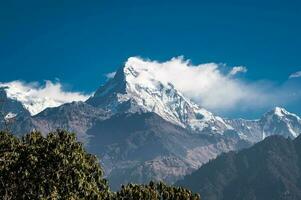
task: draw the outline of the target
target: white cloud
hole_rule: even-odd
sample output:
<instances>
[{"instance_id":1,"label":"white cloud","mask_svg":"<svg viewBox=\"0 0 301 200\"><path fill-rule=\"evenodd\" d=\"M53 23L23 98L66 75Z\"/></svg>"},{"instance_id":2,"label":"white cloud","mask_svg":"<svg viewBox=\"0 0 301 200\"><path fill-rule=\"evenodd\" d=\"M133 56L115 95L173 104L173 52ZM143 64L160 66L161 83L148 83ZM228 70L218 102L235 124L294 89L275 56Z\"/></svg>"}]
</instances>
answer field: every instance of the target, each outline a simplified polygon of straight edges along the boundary
<instances>
[{"instance_id":1,"label":"white cloud","mask_svg":"<svg viewBox=\"0 0 301 200\"><path fill-rule=\"evenodd\" d=\"M231 71L229 73L230 76L233 76L239 73L246 73L247 72L247 68L244 66L236 66L234 67L233 67Z\"/></svg>"},{"instance_id":2,"label":"white cloud","mask_svg":"<svg viewBox=\"0 0 301 200\"><path fill-rule=\"evenodd\" d=\"M289 76L290 80L292 78L297 78L301 77L301 71L298 71L294 73Z\"/></svg>"},{"instance_id":3,"label":"white cloud","mask_svg":"<svg viewBox=\"0 0 301 200\"><path fill-rule=\"evenodd\" d=\"M147 60L135 57L130 57L126 63L126 65L130 65L141 66L141 73L151 73L152 76L164 84L171 83L181 92L186 96L193 100L197 103L206 108L218 112L222 112L253 109L256 108L264 108L273 105L283 105L283 102L288 100L286 99L288 89L283 86L278 86L268 81L247 82L234 77L222 72L221 66L215 63L211 63L196 65L192 65L189 60L185 60L181 57L171 59L170 61L162 62ZM239 67L235 67L231 70L230 74L235 74L239 72L245 72L247 69L241 66ZM147 69L147 72L142 70Z\"/></svg>"},{"instance_id":4,"label":"white cloud","mask_svg":"<svg viewBox=\"0 0 301 200\"><path fill-rule=\"evenodd\" d=\"M7 86L9 88L6 89L8 97L21 101L25 108L29 110L32 115L36 114L48 107L56 107L65 103L76 101L85 101L90 95L85 95L79 92L75 92L65 91L64 90L59 82L54 83L50 81L45 81L45 84L41 85L35 82L33 83L27 83L20 81L11 81L13 82L1 83L0 81L0 87Z\"/></svg>"},{"instance_id":5,"label":"white cloud","mask_svg":"<svg viewBox=\"0 0 301 200\"><path fill-rule=\"evenodd\" d=\"M116 73L117 72L112 72L105 74L105 75L107 79L111 79L114 78L114 77Z\"/></svg>"}]
</instances>

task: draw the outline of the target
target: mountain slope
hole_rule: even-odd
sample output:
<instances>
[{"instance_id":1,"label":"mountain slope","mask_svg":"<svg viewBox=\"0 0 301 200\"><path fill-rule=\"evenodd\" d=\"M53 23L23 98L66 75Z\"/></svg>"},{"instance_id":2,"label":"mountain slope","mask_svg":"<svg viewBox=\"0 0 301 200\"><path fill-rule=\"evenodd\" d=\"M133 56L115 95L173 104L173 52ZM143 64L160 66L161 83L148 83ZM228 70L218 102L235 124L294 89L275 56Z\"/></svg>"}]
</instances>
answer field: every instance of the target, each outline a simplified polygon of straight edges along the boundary
<instances>
[{"instance_id":1,"label":"mountain slope","mask_svg":"<svg viewBox=\"0 0 301 200\"><path fill-rule=\"evenodd\" d=\"M170 123L154 113L143 113L139 114L131 113L113 115L111 118L99 122L86 133L93 136L87 147L90 151L99 155L102 159L105 170L113 188L117 188L121 183L133 182L144 183L153 180L163 180L172 183L186 174L195 170L201 165L223 152L242 148L248 146L249 144L240 140L240 138L234 136L225 138L219 135L205 135L195 134L181 127Z\"/></svg>"},{"instance_id":2,"label":"mountain slope","mask_svg":"<svg viewBox=\"0 0 301 200\"><path fill-rule=\"evenodd\" d=\"M94 126L94 124L98 121L104 120L111 115L99 108L96 108L90 105L83 102L73 102L71 103L66 103L61 106L53 108L48 108L36 115L32 117L32 122L37 130L39 130L44 133L48 133L54 130L58 129L62 129L67 130L71 132L75 132L79 140L84 143L88 143L90 138L88 134L87 135L87 130Z\"/></svg>"},{"instance_id":3,"label":"mountain slope","mask_svg":"<svg viewBox=\"0 0 301 200\"><path fill-rule=\"evenodd\" d=\"M278 200L293 200L301 199L301 147L301 136L293 141L290 139L286 139L280 136L272 136L248 149L243 150L237 153L233 152L227 153L220 156L216 159L203 166L198 170L177 183L177 185L181 185L189 188L202 194L204 199L213 200L230 200L251 199L264 200L269 199Z\"/></svg>"}]
</instances>

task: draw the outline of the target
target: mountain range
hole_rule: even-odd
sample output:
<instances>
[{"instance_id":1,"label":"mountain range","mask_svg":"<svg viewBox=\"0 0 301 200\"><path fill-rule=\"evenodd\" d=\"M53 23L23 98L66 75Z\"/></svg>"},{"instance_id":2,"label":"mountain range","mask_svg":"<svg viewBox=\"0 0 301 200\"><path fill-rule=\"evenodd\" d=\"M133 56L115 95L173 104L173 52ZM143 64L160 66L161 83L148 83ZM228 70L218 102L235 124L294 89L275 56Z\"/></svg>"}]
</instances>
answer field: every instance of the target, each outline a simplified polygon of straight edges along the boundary
<instances>
[{"instance_id":1,"label":"mountain range","mask_svg":"<svg viewBox=\"0 0 301 200\"><path fill-rule=\"evenodd\" d=\"M22 100L22 94L15 96L10 96L12 88L4 87L0 88L1 112L1 119L0 128L10 128L14 134L20 135L33 130L38 130L45 134L56 129L65 129L77 133L78 139L84 143L89 151L99 156L107 177L111 182L113 189L118 187L121 183L134 182L142 183L154 179L173 183L202 166L210 160L225 152L246 148L272 135L280 135L294 139L301 133L301 120L298 116L287 111L283 108L278 107L264 114L259 120L231 119L223 118L212 113L183 95L175 86L170 83L162 81L152 67L145 64L141 59L133 57L128 59L124 66L119 69L113 78L109 80L102 86L86 102L74 102L51 108L47 108L37 114L32 115ZM35 101L46 105L44 101Z\"/></svg>"},{"instance_id":2,"label":"mountain range","mask_svg":"<svg viewBox=\"0 0 301 200\"><path fill-rule=\"evenodd\" d=\"M301 135L294 140L285 138L280 136L271 136L249 148L238 152L231 152L220 155L214 160L204 165L199 169L176 183L178 185L184 186L202 194L202 198L210 200L234 200L249 199L264 200L268 199L279 200L297 200L301 198Z\"/></svg>"}]
</instances>

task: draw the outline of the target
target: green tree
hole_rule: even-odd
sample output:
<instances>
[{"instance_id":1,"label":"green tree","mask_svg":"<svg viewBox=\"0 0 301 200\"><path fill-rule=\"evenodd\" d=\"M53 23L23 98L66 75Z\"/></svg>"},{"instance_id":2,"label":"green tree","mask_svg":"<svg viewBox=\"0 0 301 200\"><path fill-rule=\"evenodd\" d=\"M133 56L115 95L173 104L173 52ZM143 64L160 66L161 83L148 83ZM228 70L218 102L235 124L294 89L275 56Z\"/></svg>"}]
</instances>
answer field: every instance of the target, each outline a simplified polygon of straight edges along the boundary
<instances>
[{"instance_id":1,"label":"green tree","mask_svg":"<svg viewBox=\"0 0 301 200\"><path fill-rule=\"evenodd\" d=\"M4 199L15 199L19 200L26 199L108 199L110 194L108 185L105 179L103 179L103 172L96 157L86 152L81 143L78 143L74 134L70 134L64 131L59 131L49 134L44 138L40 132L34 132L26 135L20 139L6 132L0 132L0 196Z\"/></svg>"},{"instance_id":2,"label":"green tree","mask_svg":"<svg viewBox=\"0 0 301 200\"><path fill-rule=\"evenodd\" d=\"M121 187L121 190L116 193L115 194L114 199L118 200L122 199L123 200L200 200L200 196L197 194L195 194L188 190L181 187L177 187L169 186L161 182L156 183L151 181L148 185L144 185L130 184Z\"/></svg>"}]
</instances>

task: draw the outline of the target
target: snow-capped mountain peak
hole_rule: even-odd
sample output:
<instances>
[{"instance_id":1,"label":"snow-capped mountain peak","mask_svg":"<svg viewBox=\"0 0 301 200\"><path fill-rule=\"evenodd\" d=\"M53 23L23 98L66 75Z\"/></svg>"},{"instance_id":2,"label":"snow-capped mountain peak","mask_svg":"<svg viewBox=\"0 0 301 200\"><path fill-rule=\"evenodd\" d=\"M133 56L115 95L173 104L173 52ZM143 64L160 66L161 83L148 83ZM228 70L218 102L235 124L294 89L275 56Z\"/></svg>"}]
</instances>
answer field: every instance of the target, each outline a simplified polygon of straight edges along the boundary
<instances>
[{"instance_id":1,"label":"snow-capped mountain peak","mask_svg":"<svg viewBox=\"0 0 301 200\"><path fill-rule=\"evenodd\" d=\"M38 113L48 107L54 107L58 106L62 104L62 102L58 102L54 101L54 99L47 97L38 97L32 93L36 92L29 88L25 89L21 87L19 87L19 84L8 84L5 88L6 93L8 98L16 100L22 103L25 108L32 114L30 115L34 115Z\"/></svg>"},{"instance_id":2,"label":"snow-capped mountain peak","mask_svg":"<svg viewBox=\"0 0 301 200\"><path fill-rule=\"evenodd\" d=\"M284 115L289 114L286 110L280 107L275 107L273 111L275 115L278 115L279 117L283 117Z\"/></svg>"},{"instance_id":3,"label":"snow-capped mountain peak","mask_svg":"<svg viewBox=\"0 0 301 200\"><path fill-rule=\"evenodd\" d=\"M271 110L264 114L261 118L256 120L234 119L224 120L233 127L235 131L237 131L241 138L252 142L256 142L260 141L265 138L272 135L280 135L291 138L296 138L301 132L301 121L300 117L295 114L289 112L283 108L279 107L275 107L275 108Z\"/></svg>"},{"instance_id":4,"label":"snow-capped mountain peak","mask_svg":"<svg viewBox=\"0 0 301 200\"><path fill-rule=\"evenodd\" d=\"M272 111L266 113L266 115L275 115L281 118L281 117L292 116L300 120L300 117L295 114L289 112L285 109L280 107L275 107L275 108L271 110Z\"/></svg>"},{"instance_id":5,"label":"snow-capped mountain peak","mask_svg":"<svg viewBox=\"0 0 301 200\"><path fill-rule=\"evenodd\" d=\"M301 132L301 121L300 117L294 114L289 112L283 108L279 107L275 107L274 109L264 114L260 121L263 126L263 138L267 137L267 136L276 134L281 135L285 135L283 136L294 138L298 136Z\"/></svg>"},{"instance_id":6,"label":"snow-capped mountain peak","mask_svg":"<svg viewBox=\"0 0 301 200\"><path fill-rule=\"evenodd\" d=\"M278 121L285 120L283 121L288 121L289 119L294 120L301 123L301 118L295 114L293 113L288 112L286 109L279 107L275 107L275 108L266 113L262 116L261 120L269 121L277 119Z\"/></svg>"},{"instance_id":7,"label":"snow-capped mountain peak","mask_svg":"<svg viewBox=\"0 0 301 200\"><path fill-rule=\"evenodd\" d=\"M230 128L224 121L222 118L215 116L210 112L196 104L182 94L172 84L161 79L160 75L157 71L161 69L155 64L150 64L141 59L134 57L130 57L123 67L118 70L114 78L112 79L99 89L92 98L90 98L87 102L95 106L98 106L113 112L153 112L165 119L173 123L184 127L188 127L194 130L201 130L208 128L215 132L222 132L226 129Z\"/></svg>"},{"instance_id":8,"label":"snow-capped mountain peak","mask_svg":"<svg viewBox=\"0 0 301 200\"><path fill-rule=\"evenodd\" d=\"M7 94L5 94L7 98L18 101L29 111L31 115L35 115L47 108L52 107L56 107L68 102L77 101L83 101L87 99L89 95L83 95L77 92L66 92L62 90L62 85L59 83L54 83L50 81L46 81L44 85L40 85L36 83L26 83L19 81L14 81L6 83L0 83L0 88Z\"/></svg>"}]
</instances>

